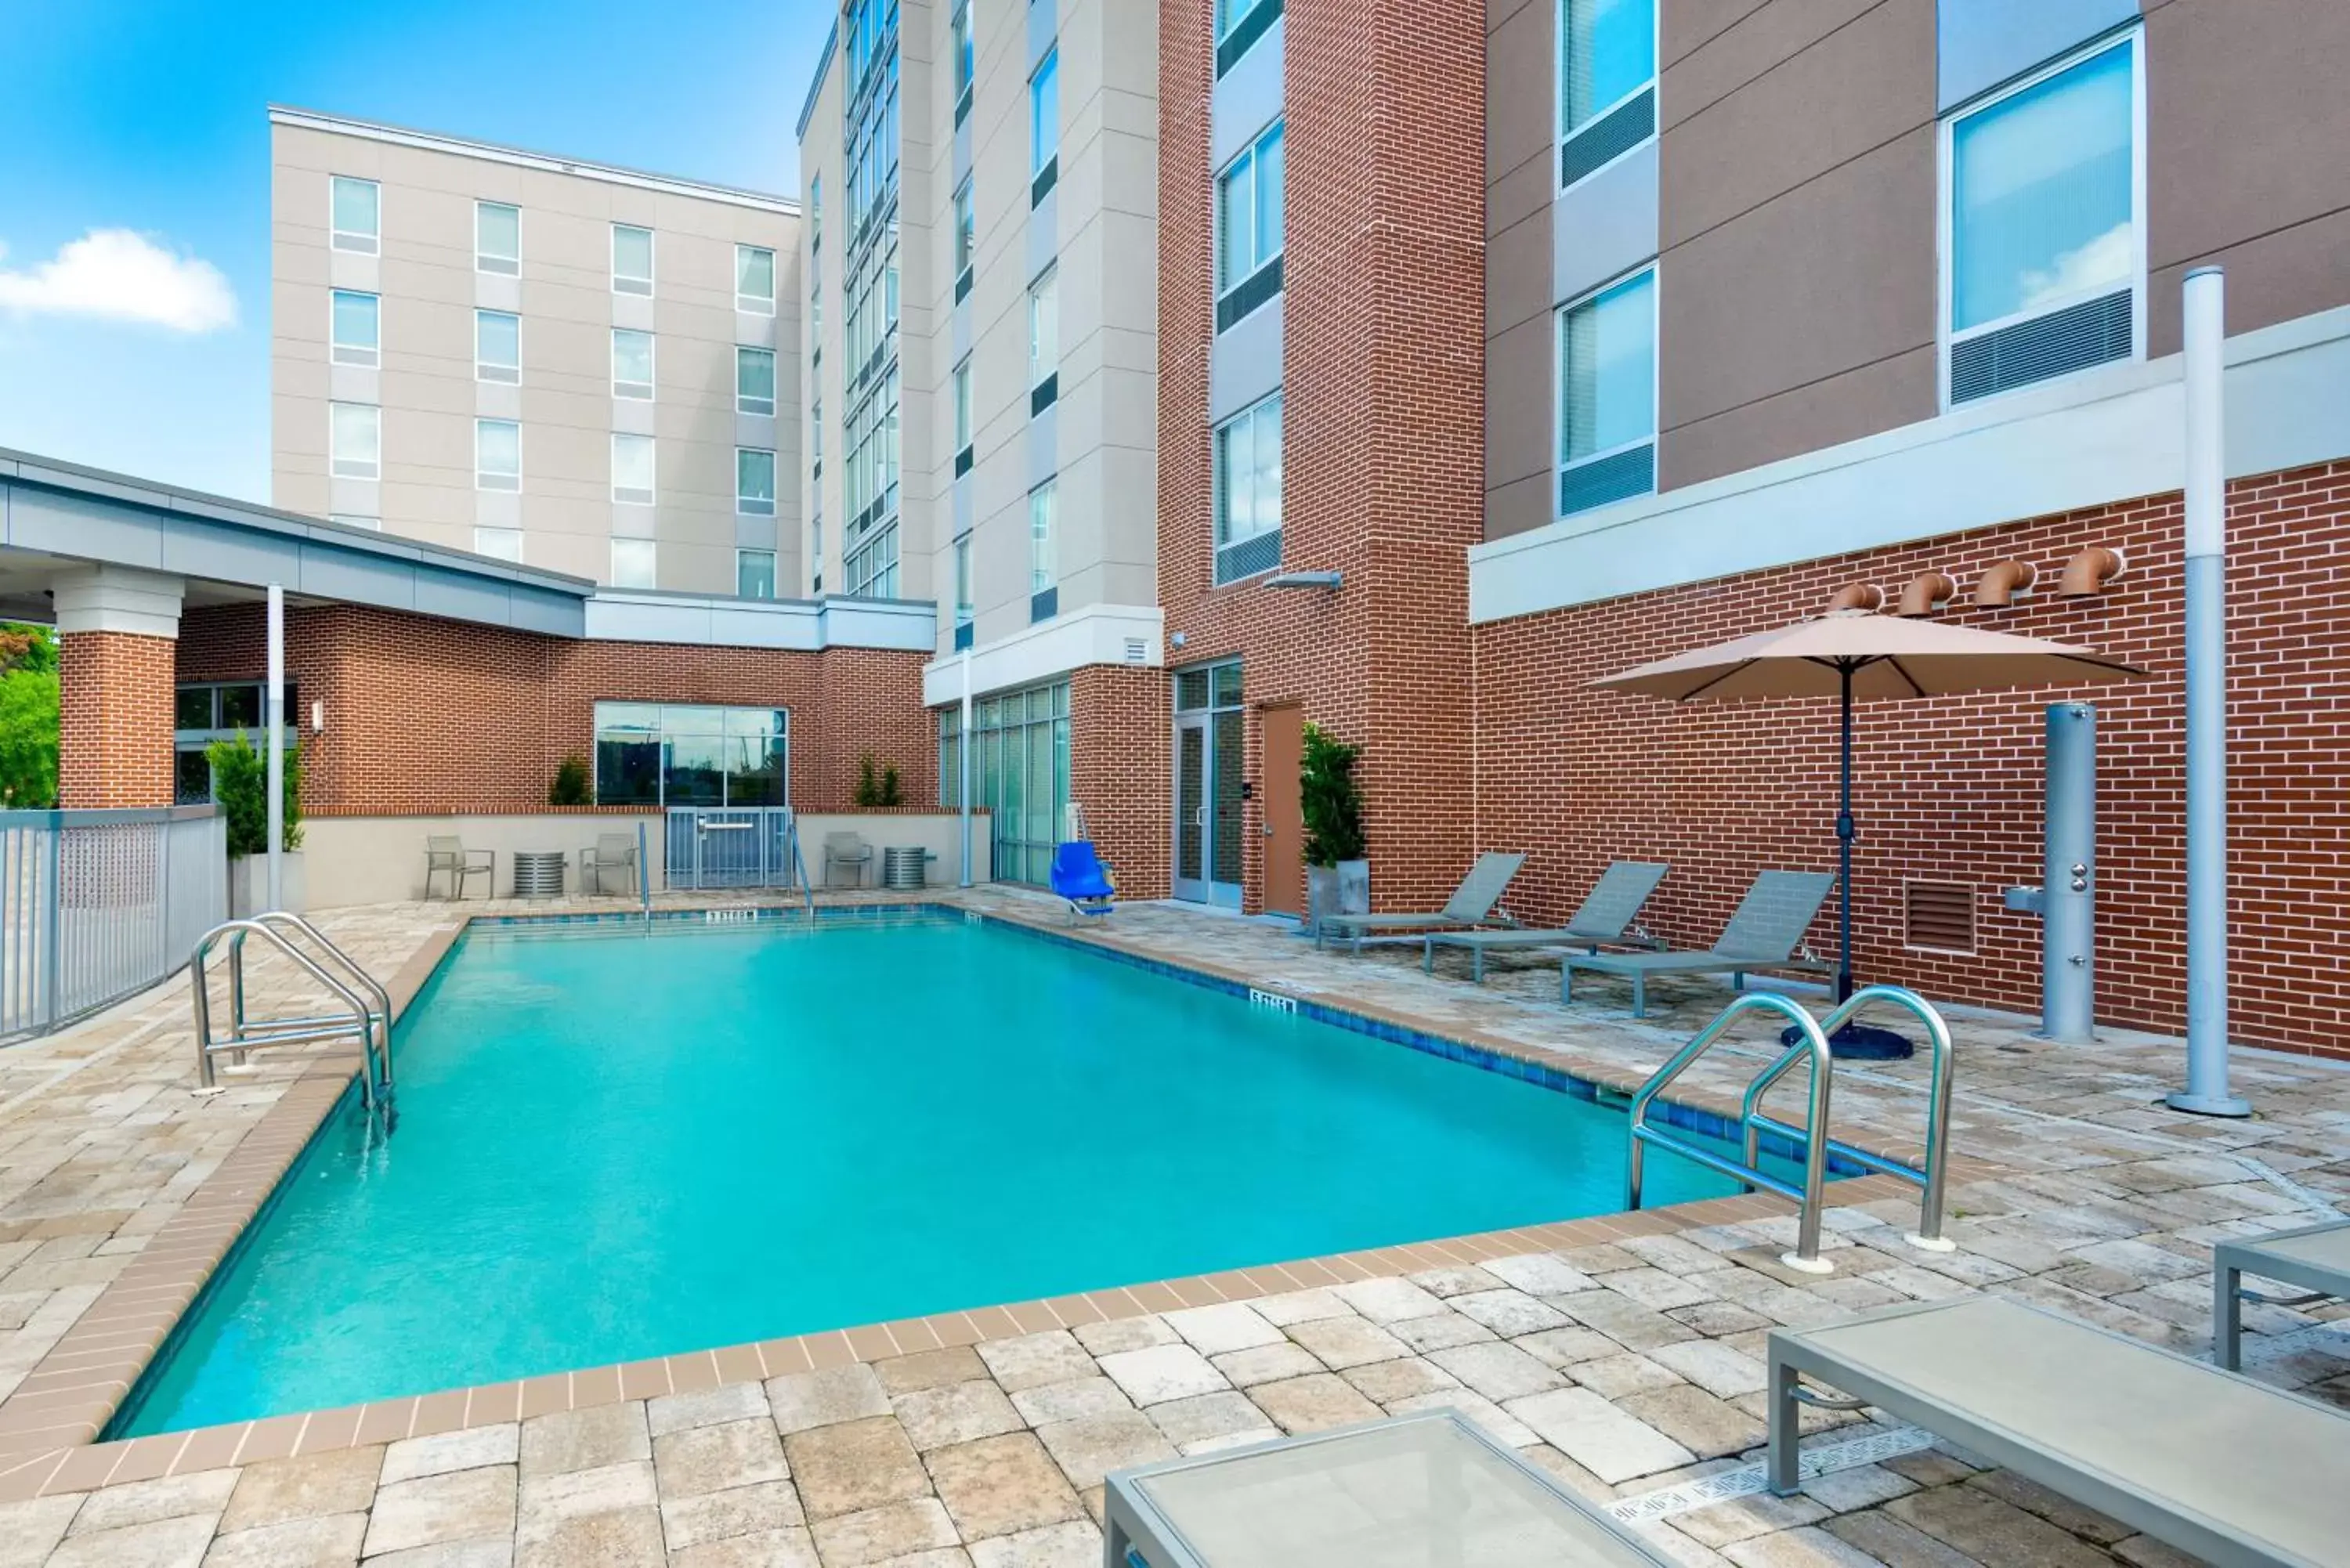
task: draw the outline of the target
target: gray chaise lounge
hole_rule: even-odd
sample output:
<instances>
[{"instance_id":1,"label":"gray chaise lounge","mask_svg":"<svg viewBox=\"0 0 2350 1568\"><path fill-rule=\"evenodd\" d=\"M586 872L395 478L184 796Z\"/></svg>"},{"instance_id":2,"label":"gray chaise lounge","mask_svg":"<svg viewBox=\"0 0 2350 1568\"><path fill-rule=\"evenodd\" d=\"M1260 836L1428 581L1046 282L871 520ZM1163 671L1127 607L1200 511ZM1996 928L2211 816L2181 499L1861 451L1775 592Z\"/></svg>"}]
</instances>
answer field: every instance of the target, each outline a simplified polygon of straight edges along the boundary
<instances>
[{"instance_id":1,"label":"gray chaise lounge","mask_svg":"<svg viewBox=\"0 0 2350 1568\"><path fill-rule=\"evenodd\" d=\"M2219 1366L2233 1370L2241 1365L2241 1303L2249 1299L2262 1304L2303 1305L2331 1298L2350 1297L2350 1220L2339 1220L2303 1228L2219 1243L2214 1250L2214 1358ZM2309 1294L2281 1300L2244 1290L2240 1282L2244 1273L2298 1286Z\"/></svg>"},{"instance_id":2,"label":"gray chaise lounge","mask_svg":"<svg viewBox=\"0 0 2350 1568\"><path fill-rule=\"evenodd\" d=\"M1832 1327L1772 1331L1768 1340L1771 1490L1784 1497L1799 1490L1798 1402L1824 1402L1799 1384L1804 1376L1983 1455L1987 1459L2220 1568L2350 1563L2350 1488L2344 1485L2350 1417L2315 1402L2008 1297L1981 1296L1887 1308Z\"/></svg>"},{"instance_id":3,"label":"gray chaise lounge","mask_svg":"<svg viewBox=\"0 0 2350 1568\"><path fill-rule=\"evenodd\" d=\"M1317 948L1328 938L1351 939L1353 952L1359 954L1367 935L1375 931L1418 932L1431 928L1457 929L1515 925L1505 913L1495 911L1502 895L1525 859L1523 854L1488 852L1481 856L1440 912L1324 916L1314 932Z\"/></svg>"},{"instance_id":4,"label":"gray chaise lounge","mask_svg":"<svg viewBox=\"0 0 2350 1568\"><path fill-rule=\"evenodd\" d=\"M1472 954L1472 981L1482 981L1486 952L1498 950L1578 945L1595 952L1600 944L1621 943L1642 906L1669 869L1668 864L1617 860L1609 867L1565 927L1546 929L1510 929L1430 932L1425 940L1423 970L1431 973L1438 946L1463 948Z\"/></svg>"},{"instance_id":5,"label":"gray chaise lounge","mask_svg":"<svg viewBox=\"0 0 2350 1568\"><path fill-rule=\"evenodd\" d=\"M1753 970L1825 967L1813 960L1795 961L1794 952L1835 881L1835 874L1769 870L1760 873L1712 949L1701 952L1685 951L1568 955L1563 962L1561 1002L1571 1002L1573 974L1578 970L1630 977L1633 992L1633 1017L1645 1017L1646 978L1658 973L1730 973L1734 986L1742 986L1745 973Z\"/></svg>"}]
</instances>

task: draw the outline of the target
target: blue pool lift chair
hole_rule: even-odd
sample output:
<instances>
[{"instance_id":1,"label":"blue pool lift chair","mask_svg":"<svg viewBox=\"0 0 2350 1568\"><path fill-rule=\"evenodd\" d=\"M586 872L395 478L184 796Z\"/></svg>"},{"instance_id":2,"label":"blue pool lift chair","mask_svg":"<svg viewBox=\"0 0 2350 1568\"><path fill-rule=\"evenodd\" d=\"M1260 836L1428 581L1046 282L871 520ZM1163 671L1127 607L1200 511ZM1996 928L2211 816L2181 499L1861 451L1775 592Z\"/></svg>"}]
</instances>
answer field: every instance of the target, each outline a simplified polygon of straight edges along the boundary
<instances>
[{"instance_id":1,"label":"blue pool lift chair","mask_svg":"<svg viewBox=\"0 0 2350 1568\"><path fill-rule=\"evenodd\" d=\"M1116 889L1114 877L1088 840L1072 840L1057 845L1050 870L1051 891L1069 903L1073 919L1077 916L1100 917L1113 912Z\"/></svg>"}]
</instances>

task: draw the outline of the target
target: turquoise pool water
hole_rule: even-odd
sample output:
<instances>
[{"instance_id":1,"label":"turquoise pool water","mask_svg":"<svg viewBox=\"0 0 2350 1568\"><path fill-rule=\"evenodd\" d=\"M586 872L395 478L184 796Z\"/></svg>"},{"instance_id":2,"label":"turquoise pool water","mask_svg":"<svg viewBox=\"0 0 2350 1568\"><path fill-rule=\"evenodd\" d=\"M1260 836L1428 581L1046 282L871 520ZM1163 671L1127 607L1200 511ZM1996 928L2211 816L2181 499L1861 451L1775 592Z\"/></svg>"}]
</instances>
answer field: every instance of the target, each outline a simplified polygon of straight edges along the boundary
<instances>
[{"instance_id":1,"label":"turquoise pool water","mask_svg":"<svg viewBox=\"0 0 2350 1568\"><path fill-rule=\"evenodd\" d=\"M1584 1100L997 926L952 919L743 925L474 927L402 1022L396 1044L401 1121L389 1146L363 1151L353 1115L321 1136L117 1428L127 1436L496 1381L919 1314L1620 1210L1626 1137L1622 1115ZM1650 1160L1652 1203L1721 1194L1728 1182L1669 1157Z\"/></svg>"}]
</instances>

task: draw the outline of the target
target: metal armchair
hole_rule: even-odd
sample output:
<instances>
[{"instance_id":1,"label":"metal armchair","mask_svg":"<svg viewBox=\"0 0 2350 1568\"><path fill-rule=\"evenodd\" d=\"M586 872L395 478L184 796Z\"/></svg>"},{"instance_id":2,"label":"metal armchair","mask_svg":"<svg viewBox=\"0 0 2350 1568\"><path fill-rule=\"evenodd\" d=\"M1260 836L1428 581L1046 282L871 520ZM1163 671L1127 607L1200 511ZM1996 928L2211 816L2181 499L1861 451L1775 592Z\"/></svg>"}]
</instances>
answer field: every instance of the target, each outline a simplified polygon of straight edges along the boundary
<instances>
[{"instance_id":1,"label":"metal armchair","mask_svg":"<svg viewBox=\"0 0 2350 1568\"><path fill-rule=\"evenodd\" d=\"M581 891L603 894L605 876L617 873L622 877L622 894L635 891L638 871L636 845L629 836L621 834L602 834L593 846L583 846L579 852Z\"/></svg>"},{"instance_id":2,"label":"metal armchair","mask_svg":"<svg viewBox=\"0 0 2350 1568\"><path fill-rule=\"evenodd\" d=\"M831 832L825 836L823 853L823 882L827 888L834 885L834 870L837 866L848 867L852 877L852 886L862 888L874 857L872 848L855 832Z\"/></svg>"},{"instance_id":3,"label":"metal armchair","mask_svg":"<svg viewBox=\"0 0 2350 1568\"><path fill-rule=\"evenodd\" d=\"M491 879L491 892L494 892L494 850L468 851L455 836L430 836L427 842L427 870L424 891L426 898L432 897L432 879L445 874L449 880L448 898L461 900L467 878L476 874Z\"/></svg>"}]
</instances>

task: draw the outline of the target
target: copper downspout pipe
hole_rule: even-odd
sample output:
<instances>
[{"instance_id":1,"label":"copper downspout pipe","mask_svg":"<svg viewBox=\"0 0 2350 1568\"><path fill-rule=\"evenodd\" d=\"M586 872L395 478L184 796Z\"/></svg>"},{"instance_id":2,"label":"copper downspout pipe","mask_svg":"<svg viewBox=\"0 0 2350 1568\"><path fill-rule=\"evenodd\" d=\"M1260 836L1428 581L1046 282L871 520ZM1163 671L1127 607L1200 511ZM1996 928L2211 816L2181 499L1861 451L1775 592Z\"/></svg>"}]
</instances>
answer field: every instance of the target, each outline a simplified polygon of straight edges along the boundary
<instances>
[{"instance_id":1,"label":"copper downspout pipe","mask_svg":"<svg viewBox=\"0 0 2350 1568\"><path fill-rule=\"evenodd\" d=\"M1946 606L1957 592L1956 584L1949 576L1940 572L1926 571L1915 576L1903 590L1896 613L1904 618L1920 618L1932 615Z\"/></svg>"},{"instance_id":2,"label":"copper downspout pipe","mask_svg":"<svg viewBox=\"0 0 2350 1568\"><path fill-rule=\"evenodd\" d=\"M2016 597L2028 591L2036 580L2036 570L2028 563L2013 557L1995 563L1982 573L1975 587L1973 603L1980 607L2007 607Z\"/></svg>"},{"instance_id":3,"label":"copper downspout pipe","mask_svg":"<svg viewBox=\"0 0 2350 1568\"><path fill-rule=\"evenodd\" d=\"M1830 613L1847 611L1875 612L1882 607L1886 597L1881 588L1872 584L1856 583L1839 588L1832 597L1827 607Z\"/></svg>"},{"instance_id":4,"label":"copper downspout pipe","mask_svg":"<svg viewBox=\"0 0 2350 1568\"><path fill-rule=\"evenodd\" d=\"M2077 553L2064 568L2057 591L2063 597L2095 597L2124 570L2124 557L2118 551L2104 546L2089 546Z\"/></svg>"}]
</instances>

